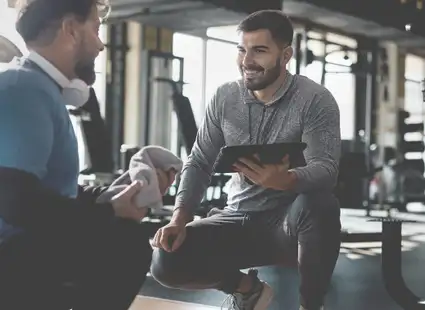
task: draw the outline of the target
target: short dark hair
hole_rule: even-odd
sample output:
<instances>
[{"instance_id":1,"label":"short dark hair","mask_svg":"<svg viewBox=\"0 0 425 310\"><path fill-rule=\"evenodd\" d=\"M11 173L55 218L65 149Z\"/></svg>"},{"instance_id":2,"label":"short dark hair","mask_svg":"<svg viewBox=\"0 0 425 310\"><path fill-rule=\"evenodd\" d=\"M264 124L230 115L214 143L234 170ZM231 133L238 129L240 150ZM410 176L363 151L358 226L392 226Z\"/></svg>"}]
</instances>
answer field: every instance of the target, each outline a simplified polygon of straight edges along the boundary
<instances>
[{"instance_id":1,"label":"short dark hair","mask_svg":"<svg viewBox=\"0 0 425 310\"><path fill-rule=\"evenodd\" d=\"M38 40L43 34L52 37L48 34L56 33L57 30L64 17L68 15L73 15L81 21L86 21L89 17L93 7L96 5L102 14L101 18L105 18L109 12L109 0L18 0L17 7L19 12L16 24L16 28L18 32L22 37L26 43Z\"/></svg>"},{"instance_id":2,"label":"short dark hair","mask_svg":"<svg viewBox=\"0 0 425 310\"><path fill-rule=\"evenodd\" d=\"M281 45L292 45L293 37L294 33L293 26L288 16L281 11L277 10L263 10L252 13L248 16L238 24L237 32L251 32L256 31L261 29L265 29L269 31L271 35L275 42Z\"/></svg>"}]
</instances>

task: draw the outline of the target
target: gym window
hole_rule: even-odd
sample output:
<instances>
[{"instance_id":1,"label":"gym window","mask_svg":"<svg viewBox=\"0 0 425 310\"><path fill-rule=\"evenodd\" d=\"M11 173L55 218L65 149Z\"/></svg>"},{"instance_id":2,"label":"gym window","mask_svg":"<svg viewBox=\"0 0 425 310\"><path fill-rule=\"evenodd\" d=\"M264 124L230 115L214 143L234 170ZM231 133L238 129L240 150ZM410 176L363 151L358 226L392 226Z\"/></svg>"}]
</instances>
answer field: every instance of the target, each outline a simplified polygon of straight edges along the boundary
<instances>
[{"instance_id":1,"label":"gym window","mask_svg":"<svg viewBox=\"0 0 425 310\"><path fill-rule=\"evenodd\" d=\"M310 31L307 34L310 39L307 44L308 48L314 55L312 63L301 69L301 74L305 75L317 83L322 84L332 93L336 100L340 110L341 138L344 140L353 140L355 132L355 77L350 71L351 64L357 62L356 53L353 51L341 51L341 46L345 46L354 50L357 46L357 41L348 37L332 33L322 33ZM323 41L327 41L326 45Z\"/></svg>"},{"instance_id":2,"label":"gym window","mask_svg":"<svg viewBox=\"0 0 425 310\"><path fill-rule=\"evenodd\" d=\"M423 88L423 81L425 78L425 60L415 55L407 54L405 60L405 74L404 105L404 109L411 114L406 120L406 123L422 123L425 115L422 90ZM407 141L420 141L424 139L424 132L415 132L413 133L408 133L403 137ZM424 154L420 153L408 153L405 155L407 159L422 159Z\"/></svg>"},{"instance_id":3,"label":"gym window","mask_svg":"<svg viewBox=\"0 0 425 310\"><path fill-rule=\"evenodd\" d=\"M411 54L407 54L405 60L405 86L404 107L406 111L410 113L410 117L406 120L412 123L423 122L424 110L424 106L422 94L422 82L425 78L425 60L422 58Z\"/></svg>"}]
</instances>

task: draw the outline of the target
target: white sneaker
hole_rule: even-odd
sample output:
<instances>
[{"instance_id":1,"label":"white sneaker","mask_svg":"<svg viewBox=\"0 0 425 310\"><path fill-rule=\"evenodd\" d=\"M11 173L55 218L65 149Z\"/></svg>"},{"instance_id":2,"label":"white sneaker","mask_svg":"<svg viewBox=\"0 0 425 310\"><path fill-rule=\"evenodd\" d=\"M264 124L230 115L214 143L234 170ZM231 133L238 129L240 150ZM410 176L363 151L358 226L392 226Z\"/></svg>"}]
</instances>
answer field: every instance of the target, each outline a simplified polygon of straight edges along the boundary
<instances>
[{"instance_id":1,"label":"white sneaker","mask_svg":"<svg viewBox=\"0 0 425 310\"><path fill-rule=\"evenodd\" d=\"M223 309L234 310L267 310L267 309L271 302L274 294L272 288L265 282L259 280L257 276L258 271L254 270L250 270L247 274L255 277L255 286L251 293L247 294L235 293L229 296L224 302L222 308L222 310L224 306L227 302L227 308Z\"/></svg>"}]
</instances>

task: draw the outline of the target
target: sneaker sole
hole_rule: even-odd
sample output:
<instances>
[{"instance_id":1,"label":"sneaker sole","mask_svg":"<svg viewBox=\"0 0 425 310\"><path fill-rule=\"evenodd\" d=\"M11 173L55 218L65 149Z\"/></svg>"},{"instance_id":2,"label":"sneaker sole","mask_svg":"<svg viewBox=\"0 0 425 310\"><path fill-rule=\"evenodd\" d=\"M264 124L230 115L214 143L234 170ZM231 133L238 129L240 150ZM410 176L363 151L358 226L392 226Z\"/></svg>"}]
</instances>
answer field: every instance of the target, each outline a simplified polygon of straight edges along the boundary
<instances>
[{"instance_id":1,"label":"sneaker sole","mask_svg":"<svg viewBox=\"0 0 425 310\"><path fill-rule=\"evenodd\" d=\"M263 286L263 290L261 295L256 305L253 310L266 310L267 308L270 304L273 298L274 294L272 288L266 283L264 283Z\"/></svg>"}]
</instances>

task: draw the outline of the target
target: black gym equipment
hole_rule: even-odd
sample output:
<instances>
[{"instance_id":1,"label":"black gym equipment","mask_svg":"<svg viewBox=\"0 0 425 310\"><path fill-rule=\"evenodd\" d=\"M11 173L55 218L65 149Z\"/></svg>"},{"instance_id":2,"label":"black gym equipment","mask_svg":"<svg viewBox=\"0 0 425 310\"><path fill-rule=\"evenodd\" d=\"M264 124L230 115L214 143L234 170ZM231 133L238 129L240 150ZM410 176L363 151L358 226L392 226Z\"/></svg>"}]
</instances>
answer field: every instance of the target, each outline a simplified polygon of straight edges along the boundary
<instances>
[{"instance_id":1,"label":"black gym equipment","mask_svg":"<svg viewBox=\"0 0 425 310\"><path fill-rule=\"evenodd\" d=\"M371 145L373 141L372 127L375 121L373 114L375 102L376 89L374 81L376 76L377 58L377 44L358 38L356 48L335 42L331 42L324 36L320 39L309 35L309 30L307 26L302 33L297 34L295 39L296 73L300 74L301 68L307 66L315 61L322 62L321 84L325 84L326 74L351 74L355 77L356 85L356 134L353 140L342 141L342 151L340 160L339 175L335 193L340 202L341 208L348 209L362 209L366 211L365 215L370 216L371 204L369 200L369 184L377 170L371 165ZM382 240L382 233L378 231L374 232L365 232L360 229L348 230L343 227L341 233L341 242L370 242ZM330 63L327 56L338 51L344 59L349 59L351 53L356 53L356 61L349 65ZM324 55L316 55L308 48L310 40L323 44ZM338 70L329 70L329 63L333 68L338 65ZM331 47L328 52L327 46Z\"/></svg>"},{"instance_id":2,"label":"black gym equipment","mask_svg":"<svg viewBox=\"0 0 425 310\"><path fill-rule=\"evenodd\" d=\"M340 202L342 208L354 209L365 208L365 199L367 196L366 188L371 177L371 176L366 165L366 160L364 152L356 151L345 151L343 147L342 155L340 160L338 180L337 185L335 189L335 193ZM343 146L350 143L350 141L342 141L345 142Z\"/></svg>"},{"instance_id":3,"label":"black gym equipment","mask_svg":"<svg viewBox=\"0 0 425 310\"><path fill-rule=\"evenodd\" d=\"M303 31L295 36L296 74L301 73L301 67L305 67L315 62L322 62L321 85L325 84L326 77L330 74L352 74L355 79L355 102L356 134L352 141L343 141L339 182L336 191L341 203L341 208L352 209L365 209L367 216L370 212L371 206L369 199L369 183L376 171L371 164L371 146L374 141L373 128L376 122L374 114L376 103L376 89L377 57L378 47L376 43L360 37L356 38L358 46L354 48L345 44L328 40L324 34L321 38L309 35L309 29L307 26ZM334 63L329 61L329 57L335 53L340 54L342 59L349 60L352 54L357 55L352 60L352 64L344 63ZM309 47L310 42L322 44L324 53L316 55Z\"/></svg>"},{"instance_id":4,"label":"black gym equipment","mask_svg":"<svg viewBox=\"0 0 425 310\"><path fill-rule=\"evenodd\" d=\"M406 122L410 115L407 111L400 109L398 113L398 143L397 156L398 162L403 168L400 172L400 177L399 179L400 187L403 193L403 198L406 203L415 202L420 202L425 203L425 181L424 176L425 170L425 166L423 158L423 154L425 151L425 145L423 140L424 124L423 122L415 123L410 123ZM405 136L409 134L418 133L419 138L415 140L407 140ZM417 159L408 159L406 153L417 153L419 158Z\"/></svg>"},{"instance_id":5,"label":"black gym equipment","mask_svg":"<svg viewBox=\"0 0 425 310\"><path fill-rule=\"evenodd\" d=\"M155 81L169 84L172 89L172 97L173 107L178 119L180 131L179 134L184 146L186 150L186 154L190 154L192 148L195 142L196 137L198 129L196 124L195 117L191 105L190 100L186 97L178 90L182 88L183 82L165 78L155 78Z\"/></svg>"},{"instance_id":6,"label":"black gym equipment","mask_svg":"<svg viewBox=\"0 0 425 310\"><path fill-rule=\"evenodd\" d=\"M189 155L196 140L198 129L190 101L180 90L183 82L165 78L155 78L156 82L169 84L172 89L172 97L173 107L178 119L180 139L186 150ZM207 192L201 204L196 211L196 215L203 217L205 217L209 210L214 207L224 208L228 197L224 191L224 187L231 176L224 174L214 174L211 179L209 186L210 193ZM174 205L175 195L166 195L164 198L164 204Z\"/></svg>"},{"instance_id":7,"label":"black gym equipment","mask_svg":"<svg viewBox=\"0 0 425 310\"><path fill-rule=\"evenodd\" d=\"M414 310L425 309L425 301L423 301L418 297L407 287L402 274L402 224L406 222L413 222L387 218L382 218L380 219L370 220L375 221L382 222L382 245L381 264L383 280L387 291L394 301L404 309L409 310Z\"/></svg>"},{"instance_id":8,"label":"black gym equipment","mask_svg":"<svg viewBox=\"0 0 425 310\"><path fill-rule=\"evenodd\" d=\"M111 143L106 127L105 122L101 115L99 103L97 97L93 88L90 88L90 95L86 104L78 109L68 109L69 113L79 119L82 127L82 131L84 134L86 141L86 145L90 158L91 166L80 172L80 173L85 175L103 173L112 173L114 168Z\"/></svg>"}]
</instances>

